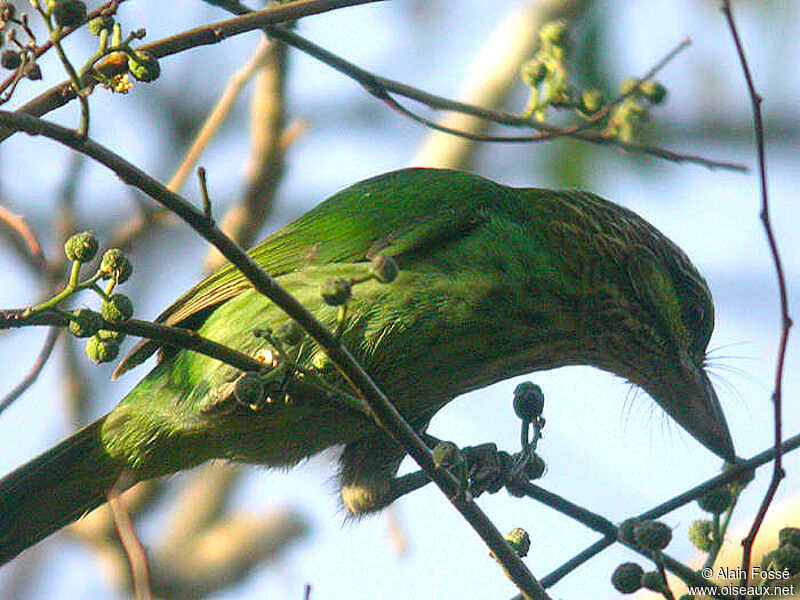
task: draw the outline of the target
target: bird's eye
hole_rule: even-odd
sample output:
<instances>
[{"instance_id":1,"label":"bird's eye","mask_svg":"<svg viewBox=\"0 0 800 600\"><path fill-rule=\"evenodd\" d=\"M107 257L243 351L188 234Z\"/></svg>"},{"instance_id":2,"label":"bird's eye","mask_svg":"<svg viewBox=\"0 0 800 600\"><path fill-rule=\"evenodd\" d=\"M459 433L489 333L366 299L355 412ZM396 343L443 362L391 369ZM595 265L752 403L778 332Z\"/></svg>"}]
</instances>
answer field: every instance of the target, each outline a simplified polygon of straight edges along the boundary
<instances>
[{"instance_id":1,"label":"bird's eye","mask_svg":"<svg viewBox=\"0 0 800 600\"><path fill-rule=\"evenodd\" d=\"M705 310L703 306L698 303L694 303L690 308L689 316L691 321L690 325L694 327L699 329L699 327L703 322L705 315Z\"/></svg>"}]
</instances>

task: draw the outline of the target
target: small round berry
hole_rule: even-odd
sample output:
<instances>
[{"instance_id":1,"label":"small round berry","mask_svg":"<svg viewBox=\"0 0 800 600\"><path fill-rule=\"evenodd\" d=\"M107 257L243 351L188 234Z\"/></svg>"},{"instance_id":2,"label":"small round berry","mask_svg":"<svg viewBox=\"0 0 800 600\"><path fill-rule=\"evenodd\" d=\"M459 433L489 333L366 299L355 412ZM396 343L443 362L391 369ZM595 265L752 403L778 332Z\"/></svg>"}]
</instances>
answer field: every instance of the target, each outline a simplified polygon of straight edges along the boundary
<instances>
[{"instance_id":1,"label":"small round berry","mask_svg":"<svg viewBox=\"0 0 800 600\"><path fill-rule=\"evenodd\" d=\"M233 391L234 397L238 403L247 406L257 406L263 402L265 395L265 389L264 384L260 376L252 371L244 374L236 380Z\"/></svg>"},{"instance_id":2,"label":"small round berry","mask_svg":"<svg viewBox=\"0 0 800 600\"><path fill-rule=\"evenodd\" d=\"M9 49L5 49L0 56L0 63L2 67L9 70L13 70L18 68L22 62L22 58L19 52Z\"/></svg>"},{"instance_id":3,"label":"small round berry","mask_svg":"<svg viewBox=\"0 0 800 600\"><path fill-rule=\"evenodd\" d=\"M602 108L603 102L603 96L601 91L593 88L590 88L583 91L580 100L580 110L585 114L591 114L595 113Z\"/></svg>"},{"instance_id":4,"label":"small round berry","mask_svg":"<svg viewBox=\"0 0 800 600\"><path fill-rule=\"evenodd\" d=\"M699 550L703 552L708 552L711 550L713 542L712 537L712 525L711 521L705 520L695 520L690 526L688 532L689 541Z\"/></svg>"},{"instance_id":5,"label":"small round berry","mask_svg":"<svg viewBox=\"0 0 800 600\"><path fill-rule=\"evenodd\" d=\"M57 0L53 8L53 16L56 24L62 27L74 28L80 24L85 20L87 11L85 3L80 0Z\"/></svg>"},{"instance_id":6,"label":"small round berry","mask_svg":"<svg viewBox=\"0 0 800 600\"><path fill-rule=\"evenodd\" d=\"M432 451L432 456L434 464L437 468L450 468L454 466L458 463L460 450L457 445L452 442L446 441L440 441Z\"/></svg>"},{"instance_id":7,"label":"small round berry","mask_svg":"<svg viewBox=\"0 0 800 600\"><path fill-rule=\"evenodd\" d=\"M86 354L89 359L98 364L112 361L117 357L120 348L119 343L115 339L107 338L103 338L98 335L94 335L87 340L86 347Z\"/></svg>"},{"instance_id":8,"label":"small round berry","mask_svg":"<svg viewBox=\"0 0 800 600\"><path fill-rule=\"evenodd\" d=\"M88 22L88 29L91 35L100 36L103 31L111 31L114 24L114 18L110 15L99 15Z\"/></svg>"},{"instance_id":9,"label":"small round berry","mask_svg":"<svg viewBox=\"0 0 800 600\"><path fill-rule=\"evenodd\" d=\"M138 81L147 82L155 81L160 74L160 66L158 61L153 55L146 51L136 51L134 55L128 57L128 70Z\"/></svg>"},{"instance_id":10,"label":"small round berry","mask_svg":"<svg viewBox=\"0 0 800 600\"><path fill-rule=\"evenodd\" d=\"M34 62L29 62L25 68L25 75L29 80L33 81L37 81L42 79L42 74L41 69L38 63Z\"/></svg>"},{"instance_id":11,"label":"small round berry","mask_svg":"<svg viewBox=\"0 0 800 600\"><path fill-rule=\"evenodd\" d=\"M528 480L533 480L541 478L547 470L547 466L543 458L537 454L533 454L528 461L523 471Z\"/></svg>"},{"instance_id":12,"label":"small round berry","mask_svg":"<svg viewBox=\"0 0 800 600\"><path fill-rule=\"evenodd\" d=\"M653 551L659 551L665 549L671 541L672 537L672 531L666 524L656 521L651 521L647 520L639 523L633 530L634 536L638 545L645 549Z\"/></svg>"},{"instance_id":13,"label":"small round berry","mask_svg":"<svg viewBox=\"0 0 800 600\"><path fill-rule=\"evenodd\" d=\"M623 594L632 594L642 588L641 578L644 573L643 569L637 563L628 562L622 564L617 567L612 575L611 582L615 589Z\"/></svg>"},{"instance_id":14,"label":"small round berry","mask_svg":"<svg viewBox=\"0 0 800 600\"><path fill-rule=\"evenodd\" d=\"M710 491L698 499L698 504L701 509L712 514L721 514L727 510L733 501L733 495L730 489L726 484Z\"/></svg>"},{"instance_id":15,"label":"small round berry","mask_svg":"<svg viewBox=\"0 0 800 600\"><path fill-rule=\"evenodd\" d=\"M133 316L134 308L132 303L129 297L120 293L115 293L108 300L104 300L101 305L101 314L104 319L112 323L119 323L128 320Z\"/></svg>"},{"instance_id":16,"label":"small round berry","mask_svg":"<svg viewBox=\"0 0 800 600\"><path fill-rule=\"evenodd\" d=\"M100 271L104 279L116 278L117 283L125 283L132 273L132 266L129 260L121 250L114 248L105 252L101 260Z\"/></svg>"},{"instance_id":17,"label":"small round berry","mask_svg":"<svg viewBox=\"0 0 800 600\"><path fill-rule=\"evenodd\" d=\"M352 293L352 287L349 281L341 278L329 279L323 282L320 289L320 293L325 304L332 306L340 306L345 304L350 300Z\"/></svg>"},{"instance_id":18,"label":"small round berry","mask_svg":"<svg viewBox=\"0 0 800 600\"><path fill-rule=\"evenodd\" d=\"M99 246L98 240L91 232L86 231L73 235L65 241L64 251L67 258L71 261L76 261L81 263L85 263L91 261L96 256Z\"/></svg>"},{"instance_id":19,"label":"small round berry","mask_svg":"<svg viewBox=\"0 0 800 600\"><path fill-rule=\"evenodd\" d=\"M667 93L666 87L660 83L654 80L647 80L641 83L640 88L642 94L651 104L656 105L662 104L666 97Z\"/></svg>"},{"instance_id":20,"label":"small round berry","mask_svg":"<svg viewBox=\"0 0 800 600\"><path fill-rule=\"evenodd\" d=\"M530 422L541 416L544 405L544 396L541 387L531 382L523 382L516 387L514 391L513 406L515 413L519 418Z\"/></svg>"},{"instance_id":21,"label":"small round berry","mask_svg":"<svg viewBox=\"0 0 800 600\"><path fill-rule=\"evenodd\" d=\"M559 47L565 44L567 36L567 22L564 20L556 20L545 24L540 30L540 37L542 41Z\"/></svg>"},{"instance_id":22,"label":"small round berry","mask_svg":"<svg viewBox=\"0 0 800 600\"><path fill-rule=\"evenodd\" d=\"M641 523L640 519L634 517L625 520L619 525L617 538L622 542L632 545L636 545L637 543L634 533L634 529Z\"/></svg>"},{"instance_id":23,"label":"small round berry","mask_svg":"<svg viewBox=\"0 0 800 600\"><path fill-rule=\"evenodd\" d=\"M531 87L535 87L544 81L548 73L548 68L546 64L539 60L533 60L524 63L520 71L520 76L525 84Z\"/></svg>"},{"instance_id":24,"label":"small round berry","mask_svg":"<svg viewBox=\"0 0 800 600\"><path fill-rule=\"evenodd\" d=\"M800 528L792 527L787 527L779 530L779 546L784 546L789 545L800 549Z\"/></svg>"},{"instance_id":25,"label":"small round berry","mask_svg":"<svg viewBox=\"0 0 800 600\"><path fill-rule=\"evenodd\" d=\"M524 557L528 554L531 544L530 536L523 528L515 528L505 535L505 540L519 557Z\"/></svg>"},{"instance_id":26,"label":"small round berry","mask_svg":"<svg viewBox=\"0 0 800 600\"><path fill-rule=\"evenodd\" d=\"M380 254L371 260L369 270L373 277L380 283L387 284L395 280L399 272L399 268L394 258Z\"/></svg>"}]
</instances>

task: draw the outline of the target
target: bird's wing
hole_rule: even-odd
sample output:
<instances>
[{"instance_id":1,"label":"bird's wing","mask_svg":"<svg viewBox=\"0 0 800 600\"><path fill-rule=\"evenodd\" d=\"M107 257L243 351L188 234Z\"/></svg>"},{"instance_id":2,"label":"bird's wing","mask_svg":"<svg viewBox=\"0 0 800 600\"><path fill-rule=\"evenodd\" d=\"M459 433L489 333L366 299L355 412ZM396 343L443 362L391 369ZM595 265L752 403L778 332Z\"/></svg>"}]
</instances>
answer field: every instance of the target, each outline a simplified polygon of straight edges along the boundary
<instances>
[{"instance_id":1,"label":"bird's wing","mask_svg":"<svg viewBox=\"0 0 800 600\"><path fill-rule=\"evenodd\" d=\"M476 176L455 171L428 169L406 169L381 175L358 183L338 193L253 248L249 254L270 276L278 277L307 265L365 261L382 254L399 258L402 266L402 256L420 252L466 234L485 220L483 207L503 200L507 188ZM160 314L155 321L169 325L197 329L216 306L252 287L236 267L228 265L205 279ZM160 343L143 339L123 360L114 373L115 378L136 367L159 349Z\"/></svg>"}]
</instances>

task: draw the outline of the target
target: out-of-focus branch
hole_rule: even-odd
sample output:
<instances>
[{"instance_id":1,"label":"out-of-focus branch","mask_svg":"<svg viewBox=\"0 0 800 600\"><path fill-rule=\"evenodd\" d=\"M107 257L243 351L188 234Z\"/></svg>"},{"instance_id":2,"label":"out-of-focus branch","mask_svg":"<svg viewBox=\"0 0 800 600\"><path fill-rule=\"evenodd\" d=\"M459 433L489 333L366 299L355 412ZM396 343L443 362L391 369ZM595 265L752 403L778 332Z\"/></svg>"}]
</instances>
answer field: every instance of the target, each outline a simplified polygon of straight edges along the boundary
<instances>
[{"instance_id":1,"label":"out-of-focus branch","mask_svg":"<svg viewBox=\"0 0 800 600\"><path fill-rule=\"evenodd\" d=\"M501 105L519 74L520 66L533 54L541 25L555 19L572 19L590 4L584 0L548 0L524 5L504 18L474 58L464 86L459 95L459 101L465 104L477 105L492 110ZM412 160L411 165L446 168L463 168L468 165L470 155L475 147L475 141L432 130L428 135ZM482 134L492 123L461 112L450 112L437 121L441 126L473 134Z\"/></svg>"},{"instance_id":2,"label":"out-of-focus branch","mask_svg":"<svg viewBox=\"0 0 800 600\"><path fill-rule=\"evenodd\" d=\"M245 172L245 184L241 199L230 209L221 222L221 229L245 248L251 247L265 220L273 208L277 186L284 167L284 150L281 142L284 126L284 94L287 66L287 49L284 43L275 41L270 44L257 74L251 105L250 124L250 152ZM212 248L206 258L205 264L208 271L212 271L221 266L224 260L218 251Z\"/></svg>"}]
</instances>

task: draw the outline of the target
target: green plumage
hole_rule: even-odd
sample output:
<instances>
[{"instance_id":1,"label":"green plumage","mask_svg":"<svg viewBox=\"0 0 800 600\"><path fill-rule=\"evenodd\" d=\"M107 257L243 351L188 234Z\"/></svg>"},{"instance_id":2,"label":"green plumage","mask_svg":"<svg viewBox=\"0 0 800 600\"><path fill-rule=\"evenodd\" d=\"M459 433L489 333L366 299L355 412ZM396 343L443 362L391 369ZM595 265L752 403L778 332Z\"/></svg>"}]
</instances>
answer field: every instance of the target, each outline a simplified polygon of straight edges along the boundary
<instances>
[{"instance_id":1,"label":"green plumage","mask_svg":"<svg viewBox=\"0 0 800 600\"><path fill-rule=\"evenodd\" d=\"M411 169L381 175L344 190L258 245L251 253L258 263L329 327L336 328L338 309L322 302L319 285L330 278L365 279L371 259L379 254L395 258L401 271L389 285L370 279L354 286L342 334L344 342L410 423L423 430L432 416L457 395L518 374L572 364L588 364L615 373L643 387L664 409L703 444L722 457L733 459L733 447L718 401L704 371L705 350L713 327L713 306L706 284L682 252L659 232L633 213L588 193L509 188L469 174L433 169ZM394 475L404 452L378 430L356 399L337 390L349 390L307 335L286 345L286 353L306 372L299 374L282 366L266 382L266 396L255 408L237 402L232 391L240 372L211 358L186 351L162 350L160 362L110 414L0 481L0 563L98 505L123 472L141 480L171 473L216 458L278 466L289 466L332 445L344 445L340 475L344 505L353 515L380 509L397 496ZM271 341L258 330L282 331L292 322L268 300L253 291L238 271L227 267L202 282L158 317L164 323L197 329L200 334L266 361L275 357ZM135 367L159 348L145 341L120 365L119 374Z\"/></svg>"}]
</instances>

